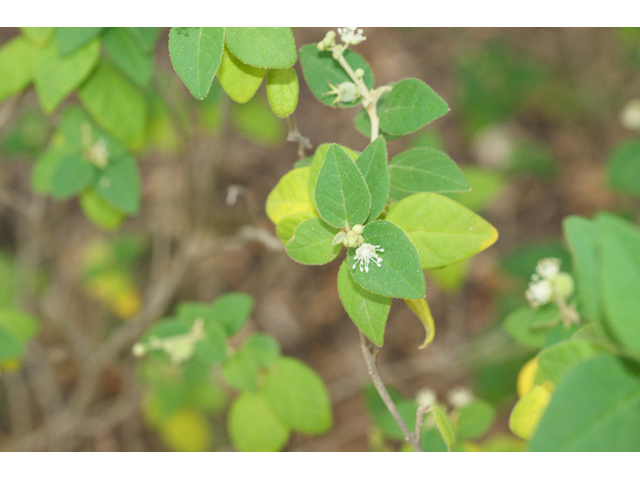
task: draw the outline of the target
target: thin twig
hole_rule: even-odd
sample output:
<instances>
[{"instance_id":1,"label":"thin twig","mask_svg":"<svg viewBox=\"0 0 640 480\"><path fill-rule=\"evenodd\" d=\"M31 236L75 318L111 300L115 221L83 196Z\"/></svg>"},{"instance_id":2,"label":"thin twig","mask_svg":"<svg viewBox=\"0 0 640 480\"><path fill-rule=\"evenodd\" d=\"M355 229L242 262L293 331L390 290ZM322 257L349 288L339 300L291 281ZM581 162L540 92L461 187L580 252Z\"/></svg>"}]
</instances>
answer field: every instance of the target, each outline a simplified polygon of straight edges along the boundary
<instances>
[{"instance_id":1,"label":"thin twig","mask_svg":"<svg viewBox=\"0 0 640 480\"><path fill-rule=\"evenodd\" d=\"M360 334L361 347L367 366L368 372L377 390L402 432L406 441L412 445L414 451L418 452L422 451L420 444L419 437L409 431L407 426L401 416L389 394L380 376L377 366L376 358L377 352L374 347L364 335L361 331Z\"/></svg>"},{"instance_id":2,"label":"thin twig","mask_svg":"<svg viewBox=\"0 0 640 480\"><path fill-rule=\"evenodd\" d=\"M298 149L297 153L300 160L304 159L306 156L306 150L311 150L313 146L308 138L303 136L299 130L293 114L286 117L288 129L287 141L298 143Z\"/></svg>"}]
</instances>

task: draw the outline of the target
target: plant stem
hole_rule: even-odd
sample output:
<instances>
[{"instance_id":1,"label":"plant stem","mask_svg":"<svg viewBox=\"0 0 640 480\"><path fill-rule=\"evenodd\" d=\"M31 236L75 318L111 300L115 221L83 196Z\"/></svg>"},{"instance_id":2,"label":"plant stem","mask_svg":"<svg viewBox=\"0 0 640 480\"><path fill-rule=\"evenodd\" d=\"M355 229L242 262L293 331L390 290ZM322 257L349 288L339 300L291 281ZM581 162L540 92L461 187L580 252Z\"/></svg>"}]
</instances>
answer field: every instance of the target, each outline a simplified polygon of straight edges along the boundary
<instances>
[{"instance_id":1,"label":"plant stem","mask_svg":"<svg viewBox=\"0 0 640 480\"><path fill-rule=\"evenodd\" d=\"M368 373L382 399L400 428L406 441L411 444L415 452L422 452L418 435L409 431L407 426L401 416L389 394L380 376L377 365L376 358L378 351L374 345L366 338L362 332L359 332L360 335L361 347L367 366Z\"/></svg>"}]
</instances>

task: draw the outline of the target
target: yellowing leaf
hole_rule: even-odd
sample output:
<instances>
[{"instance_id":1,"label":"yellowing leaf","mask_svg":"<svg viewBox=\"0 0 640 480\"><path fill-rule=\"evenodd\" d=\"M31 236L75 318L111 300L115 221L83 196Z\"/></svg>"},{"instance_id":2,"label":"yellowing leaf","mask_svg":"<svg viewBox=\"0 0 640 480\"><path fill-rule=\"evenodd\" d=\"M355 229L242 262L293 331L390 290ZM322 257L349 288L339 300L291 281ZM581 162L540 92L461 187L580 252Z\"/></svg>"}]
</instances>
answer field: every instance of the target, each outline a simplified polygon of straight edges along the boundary
<instances>
[{"instance_id":1,"label":"yellowing leaf","mask_svg":"<svg viewBox=\"0 0 640 480\"><path fill-rule=\"evenodd\" d=\"M534 387L516 403L509 420L509 426L512 432L523 439L528 440L532 437L544 412L549 404L555 386L550 382L547 381Z\"/></svg>"},{"instance_id":2,"label":"yellowing leaf","mask_svg":"<svg viewBox=\"0 0 640 480\"><path fill-rule=\"evenodd\" d=\"M527 394L533 387L535 383L535 378L538 370L537 357L534 357L525 364L521 369L518 375L517 380L517 393L520 398Z\"/></svg>"},{"instance_id":3,"label":"yellowing leaf","mask_svg":"<svg viewBox=\"0 0 640 480\"><path fill-rule=\"evenodd\" d=\"M308 189L308 182L310 167L304 167L292 170L283 176L269 195L266 202L266 211L267 215L272 222L277 225L281 220L290 215L300 212L307 212L315 216L319 216L309 198Z\"/></svg>"},{"instance_id":4,"label":"yellowing leaf","mask_svg":"<svg viewBox=\"0 0 640 480\"><path fill-rule=\"evenodd\" d=\"M269 103L275 115L283 118L293 113L297 105L299 89L298 78L294 69L291 67L286 69L272 69L268 70L266 78L266 88Z\"/></svg>"},{"instance_id":5,"label":"yellowing leaf","mask_svg":"<svg viewBox=\"0 0 640 480\"><path fill-rule=\"evenodd\" d=\"M435 334L435 329L434 320L425 298L418 299L404 299L405 302L422 323L425 329L426 336L424 342L419 348L424 348L432 342Z\"/></svg>"},{"instance_id":6,"label":"yellowing leaf","mask_svg":"<svg viewBox=\"0 0 640 480\"><path fill-rule=\"evenodd\" d=\"M218 81L224 90L235 102L244 103L250 100L253 96L262 82L265 75L265 69L250 66L243 63L233 56L225 46L217 75Z\"/></svg>"},{"instance_id":7,"label":"yellowing leaf","mask_svg":"<svg viewBox=\"0 0 640 480\"><path fill-rule=\"evenodd\" d=\"M162 428L161 432L163 440L172 450L182 452L198 452L207 451L210 446L210 436L211 434L208 422L202 415L192 410L185 409L178 412L166 421Z\"/></svg>"}]
</instances>

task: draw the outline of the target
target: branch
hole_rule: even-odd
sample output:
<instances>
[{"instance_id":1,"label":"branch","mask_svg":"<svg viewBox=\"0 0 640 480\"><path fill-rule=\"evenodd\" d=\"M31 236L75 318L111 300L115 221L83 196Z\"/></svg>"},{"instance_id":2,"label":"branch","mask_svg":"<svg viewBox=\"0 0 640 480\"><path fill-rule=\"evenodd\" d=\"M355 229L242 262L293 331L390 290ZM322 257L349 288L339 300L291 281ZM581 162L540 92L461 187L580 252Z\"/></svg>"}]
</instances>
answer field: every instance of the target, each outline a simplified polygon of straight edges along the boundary
<instances>
[{"instance_id":1,"label":"branch","mask_svg":"<svg viewBox=\"0 0 640 480\"><path fill-rule=\"evenodd\" d=\"M415 452L422 452L420 444L419 436L410 432L408 428L397 409L386 388L381 378L378 370L376 361L377 351L373 345L369 341L361 331L360 334L361 347L367 366L368 372L377 390L402 432L406 441L411 444Z\"/></svg>"}]
</instances>

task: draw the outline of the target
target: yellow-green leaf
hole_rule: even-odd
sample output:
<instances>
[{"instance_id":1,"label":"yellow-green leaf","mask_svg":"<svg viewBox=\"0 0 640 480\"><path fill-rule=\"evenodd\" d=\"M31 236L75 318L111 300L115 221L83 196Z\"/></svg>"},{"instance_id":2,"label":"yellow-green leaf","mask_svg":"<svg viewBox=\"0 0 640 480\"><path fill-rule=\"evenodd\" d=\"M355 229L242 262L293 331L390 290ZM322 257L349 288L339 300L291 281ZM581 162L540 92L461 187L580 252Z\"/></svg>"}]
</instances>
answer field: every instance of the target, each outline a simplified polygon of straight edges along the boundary
<instances>
[{"instance_id":1,"label":"yellow-green leaf","mask_svg":"<svg viewBox=\"0 0 640 480\"><path fill-rule=\"evenodd\" d=\"M23 37L17 37L5 44L0 51L0 102L23 90L33 80L33 64L38 48Z\"/></svg>"},{"instance_id":2,"label":"yellow-green leaf","mask_svg":"<svg viewBox=\"0 0 640 480\"><path fill-rule=\"evenodd\" d=\"M552 383L547 381L535 386L517 402L511 414L509 421L509 426L512 432L518 436L526 440L530 439L535 431L540 420L550 401L554 387Z\"/></svg>"},{"instance_id":3,"label":"yellow-green leaf","mask_svg":"<svg viewBox=\"0 0 640 480\"><path fill-rule=\"evenodd\" d=\"M283 176L269 195L266 202L266 213L270 220L276 225L287 216L302 212L307 212L317 217L317 213L309 198L308 191L308 180L310 167L305 167L292 170Z\"/></svg>"},{"instance_id":4,"label":"yellow-green leaf","mask_svg":"<svg viewBox=\"0 0 640 480\"><path fill-rule=\"evenodd\" d=\"M422 323L425 329L425 339L423 343L419 348L424 348L432 342L435 334L435 329L434 320L427 302L425 298L421 298L419 299L404 299L407 305Z\"/></svg>"},{"instance_id":5,"label":"yellow-green leaf","mask_svg":"<svg viewBox=\"0 0 640 480\"><path fill-rule=\"evenodd\" d=\"M266 88L269 103L275 115L283 118L293 113L297 105L299 90L299 85L297 75L294 69L292 67L285 69L271 69L267 71L266 82Z\"/></svg>"},{"instance_id":6,"label":"yellow-green leaf","mask_svg":"<svg viewBox=\"0 0 640 480\"><path fill-rule=\"evenodd\" d=\"M243 63L231 54L225 46L220 65L217 72L217 76L219 83L232 100L239 103L245 103L251 99L262 82L265 75L265 69L250 66Z\"/></svg>"}]
</instances>

